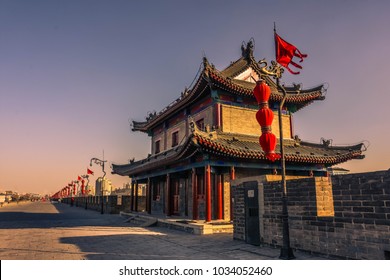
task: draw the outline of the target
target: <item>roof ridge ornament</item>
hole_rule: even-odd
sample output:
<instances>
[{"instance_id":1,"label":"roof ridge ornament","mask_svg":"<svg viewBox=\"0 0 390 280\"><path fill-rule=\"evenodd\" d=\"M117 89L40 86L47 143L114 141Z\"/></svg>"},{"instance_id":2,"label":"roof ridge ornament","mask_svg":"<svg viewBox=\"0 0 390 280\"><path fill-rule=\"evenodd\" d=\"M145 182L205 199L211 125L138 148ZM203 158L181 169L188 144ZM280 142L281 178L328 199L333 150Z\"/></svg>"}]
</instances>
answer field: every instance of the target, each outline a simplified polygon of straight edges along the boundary
<instances>
[{"instance_id":1,"label":"roof ridge ornament","mask_svg":"<svg viewBox=\"0 0 390 280\"><path fill-rule=\"evenodd\" d=\"M297 134L296 136L295 134L294 139L294 146L297 147L301 146L301 143L302 141Z\"/></svg>"},{"instance_id":2,"label":"roof ridge ornament","mask_svg":"<svg viewBox=\"0 0 390 280\"><path fill-rule=\"evenodd\" d=\"M209 124L205 125L205 131L204 131L200 128L198 126L196 122L190 114L188 117L188 120L190 133L194 135L195 134L211 139L212 138L217 139L217 130L211 127L210 126Z\"/></svg>"},{"instance_id":3,"label":"roof ridge ornament","mask_svg":"<svg viewBox=\"0 0 390 280\"><path fill-rule=\"evenodd\" d=\"M157 115L156 111L152 111L151 113L150 110L147 114L146 118L145 116L146 121L149 121L155 118Z\"/></svg>"},{"instance_id":4,"label":"roof ridge ornament","mask_svg":"<svg viewBox=\"0 0 390 280\"><path fill-rule=\"evenodd\" d=\"M189 114L188 119L190 132L193 134L197 133L199 130L192 116L190 115Z\"/></svg>"},{"instance_id":5,"label":"roof ridge ornament","mask_svg":"<svg viewBox=\"0 0 390 280\"><path fill-rule=\"evenodd\" d=\"M247 43L243 41L241 46L242 56L242 57L249 58L253 57L253 51L255 46L255 42L253 36ZM246 48L245 46L246 43Z\"/></svg>"},{"instance_id":6,"label":"roof ridge ornament","mask_svg":"<svg viewBox=\"0 0 390 280\"><path fill-rule=\"evenodd\" d=\"M321 140L323 146L327 148L330 148L328 147L332 146L332 144L333 140L331 139L326 139L322 137Z\"/></svg>"},{"instance_id":7,"label":"roof ridge ornament","mask_svg":"<svg viewBox=\"0 0 390 280\"><path fill-rule=\"evenodd\" d=\"M279 64L274 61L271 61L271 65L269 67L267 61L264 59L263 59L258 62L261 73L267 75L272 76L277 78L281 78L282 74L284 71L284 70Z\"/></svg>"}]
</instances>

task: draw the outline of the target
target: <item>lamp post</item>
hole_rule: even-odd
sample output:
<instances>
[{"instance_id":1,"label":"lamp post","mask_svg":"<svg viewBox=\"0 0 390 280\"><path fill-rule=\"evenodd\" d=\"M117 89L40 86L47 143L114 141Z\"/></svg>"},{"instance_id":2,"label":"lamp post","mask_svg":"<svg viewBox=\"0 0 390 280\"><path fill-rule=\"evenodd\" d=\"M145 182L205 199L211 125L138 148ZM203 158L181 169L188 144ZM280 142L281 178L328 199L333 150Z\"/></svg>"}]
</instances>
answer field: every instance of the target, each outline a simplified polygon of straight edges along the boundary
<instances>
[{"instance_id":1,"label":"lamp post","mask_svg":"<svg viewBox=\"0 0 390 280\"><path fill-rule=\"evenodd\" d=\"M87 179L87 183L85 187L84 185L84 193L83 193L85 201L85 209L87 209L88 197L88 192L89 180L89 176L88 174L86 175L82 175L80 176L84 179Z\"/></svg>"},{"instance_id":2,"label":"lamp post","mask_svg":"<svg viewBox=\"0 0 390 280\"><path fill-rule=\"evenodd\" d=\"M283 191L282 200L282 216L283 238L283 244L279 258L288 260L289 259L296 259L290 246L289 228L288 215L288 201L287 197L286 174L285 162L284 149L284 144L282 124L282 109L284 105L285 101L287 97L287 93L284 87L280 85L279 78L278 76L276 80L277 82L277 86L282 90L283 94L283 98L278 108L279 129L280 141L281 164L282 170L282 187Z\"/></svg>"},{"instance_id":3,"label":"lamp post","mask_svg":"<svg viewBox=\"0 0 390 280\"><path fill-rule=\"evenodd\" d=\"M104 174L102 178L101 187L101 214L104 214L104 210L103 193L103 182L105 178L106 174L105 170L105 164L107 161L108 160L103 160L96 158L92 158L90 161L90 166L92 166L92 162L94 162L96 164L101 166L102 167L102 171Z\"/></svg>"},{"instance_id":4,"label":"lamp post","mask_svg":"<svg viewBox=\"0 0 390 280\"><path fill-rule=\"evenodd\" d=\"M73 194L74 190L73 181L72 182L68 184L69 191L70 201L70 206L73 207L74 205L74 199Z\"/></svg>"},{"instance_id":5,"label":"lamp post","mask_svg":"<svg viewBox=\"0 0 390 280\"><path fill-rule=\"evenodd\" d=\"M79 195L79 181L77 180L73 180L75 181L72 181L74 188L74 193L73 193L75 197L76 207L78 207L78 199L77 199ZM77 188L76 186L77 184Z\"/></svg>"},{"instance_id":6,"label":"lamp post","mask_svg":"<svg viewBox=\"0 0 390 280\"><path fill-rule=\"evenodd\" d=\"M276 79L277 88L281 90L283 94L283 97L278 108L279 132L280 156L282 175L281 188L282 186L282 230L283 242L279 258L282 259L294 259L295 257L290 246L288 214L288 203L286 181L286 173L284 149L284 144L282 120L282 110L287 97L287 93L284 87L280 84L280 80L283 70L280 65L273 61L271 62L271 66L267 68L267 63L264 61L259 62L266 65L260 68L262 73L275 77ZM269 111L266 107L268 106L267 102L271 92L269 86L265 85L259 80L255 88L254 93L257 100L262 109L259 110L259 115L255 117L258 118L259 124L266 126L261 130L269 137L260 138L260 144L265 152L268 159L274 161L280 157L273 152L276 145L274 141L275 136L271 137L269 119L272 123L273 114L269 113L268 114L260 113L261 110L265 108L265 111Z\"/></svg>"}]
</instances>

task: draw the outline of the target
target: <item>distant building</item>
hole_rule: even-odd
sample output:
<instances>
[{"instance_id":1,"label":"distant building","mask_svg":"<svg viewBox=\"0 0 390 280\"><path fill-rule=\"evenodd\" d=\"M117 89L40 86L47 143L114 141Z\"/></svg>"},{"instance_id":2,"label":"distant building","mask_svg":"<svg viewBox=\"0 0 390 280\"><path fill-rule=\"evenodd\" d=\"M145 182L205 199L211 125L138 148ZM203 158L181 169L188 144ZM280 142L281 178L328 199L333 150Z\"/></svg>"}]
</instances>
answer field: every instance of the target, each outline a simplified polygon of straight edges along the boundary
<instances>
[{"instance_id":1,"label":"distant building","mask_svg":"<svg viewBox=\"0 0 390 280\"><path fill-rule=\"evenodd\" d=\"M273 133L279 138L278 108L283 96L269 72L265 61L256 60L253 55L253 43L249 43L241 47L242 53L241 57L222 70L218 70L204 58L202 68L192 88L183 90L182 95L160 112L149 114L143 122L133 121L133 131L143 132L151 137L150 154L143 159L125 164L112 164L112 173L130 177L136 189L142 184L146 186L147 201L146 206L147 212L209 221L222 219L231 220L230 182L234 179L250 176L280 174L281 164L279 159L274 162L267 159L259 144L260 128L255 117L259 107L253 94L255 82L261 78L271 87L269 106L275 116L272 126ZM285 86L288 95L281 115L284 138L286 172L288 176L328 176L327 168L346 161L363 158L363 143L347 146L333 146L331 142L325 140L318 144L303 141L294 135L293 115L313 102L325 100L323 85L303 90L299 85ZM278 144L275 152L280 152Z\"/></svg>"},{"instance_id":2,"label":"distant building","mask_svg":"<svg viewBox=\"0 0 390 280\"><path fill-rule=\"evenodd\" d=\"M99 177L96 181L95 190L95 195L100 196L102 195L102 188L103 190L103 195L106 196L111 194L112 190L112 185L111 181L106 178L102 179L104 178Z\"/></svg>"},{"instance_id":3,"label":"distant building","mask_svg":"<svg viewBox=\"0 0 390 280\"><path fill-rule=\"evenodd\" d=\"M111 195L126 195L130 196L132 195L131 192L132 190L130 185L128 185L123 188L118 188L112 191ZM139 197L144 196L146 196L146 185L144 184L140 184L138 188L138 195Z\"/></svg>"}]
</instances>

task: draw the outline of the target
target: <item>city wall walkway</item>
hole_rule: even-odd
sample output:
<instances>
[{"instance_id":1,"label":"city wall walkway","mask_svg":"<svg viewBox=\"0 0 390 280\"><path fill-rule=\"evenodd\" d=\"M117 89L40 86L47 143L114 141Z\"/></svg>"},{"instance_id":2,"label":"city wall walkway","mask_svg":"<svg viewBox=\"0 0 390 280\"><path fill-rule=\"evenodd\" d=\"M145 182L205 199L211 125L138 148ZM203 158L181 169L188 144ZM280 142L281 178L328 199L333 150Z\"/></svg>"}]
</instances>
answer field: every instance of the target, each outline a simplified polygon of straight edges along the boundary
<instances>
[{"instance_id":1,"label":"city wall walkway","mask_svg":"<svg viewBox=\"0 0 390 280\"><path fill-rule=\"evenodd\" d=\"M60 203L54 204L47 202L26 203L0 209L0 259L7 260L29 259L34 260L79 260L83 259L96 260L176 260L267 260L278 259L280 250L275 248L254 246L241 241L233 240L232 234L227 233L208 235L195 235L170 229L157 227L149 227L145 228L133 226L125 222L126 218L119 215L110 215L75 207ZM294 252L297 260L320 260L325 258L308 254L304 252Z\"/></svg>"}]
</instances>

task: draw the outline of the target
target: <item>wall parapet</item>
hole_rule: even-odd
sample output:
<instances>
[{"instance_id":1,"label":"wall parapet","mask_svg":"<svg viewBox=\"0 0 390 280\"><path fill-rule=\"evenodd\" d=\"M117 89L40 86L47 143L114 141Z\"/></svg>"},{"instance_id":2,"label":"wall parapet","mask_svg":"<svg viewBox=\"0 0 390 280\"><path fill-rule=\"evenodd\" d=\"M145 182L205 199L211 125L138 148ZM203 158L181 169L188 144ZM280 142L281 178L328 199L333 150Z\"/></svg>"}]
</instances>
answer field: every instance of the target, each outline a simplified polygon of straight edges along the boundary
<instances>
[{"instance_id":1,"label":"wall parapet","mask_svg":"<svg viewBox=\"0 0 390 280\"><path fill-rule=\"evenodd\" d=\"M328 177L290 180L287 182L290 237L291 247L302 250L349 259L389 259L390 249L390 171L376 171L378 172L361 173L332 176L328 181ZM280 181L269 182L262 176L257 176L256 180L263 185L259 200L263 205L263 213L259 217L262 230L261 243L277 246L282 246L282 226L281 222L282 200L282 193ZM245 240L245 205L235 204L233 209L234 213L234 238ZM242 181L253 181L253 177L232 183L232 192L234 201L242 201L244 195Z\"/></svg>"}]
</instances>

